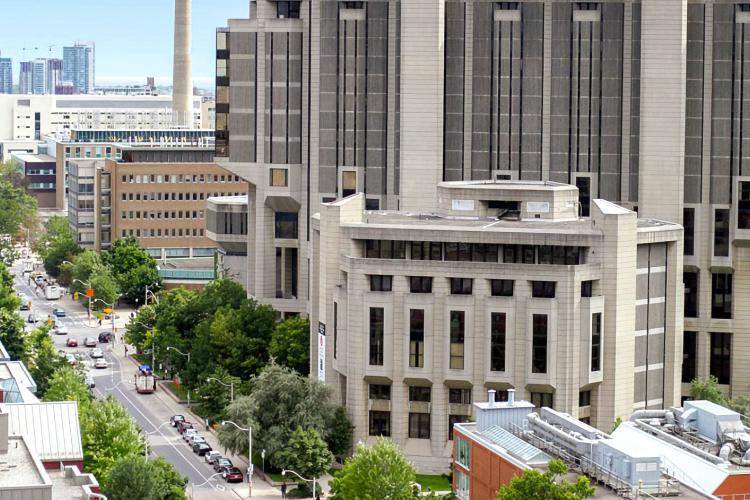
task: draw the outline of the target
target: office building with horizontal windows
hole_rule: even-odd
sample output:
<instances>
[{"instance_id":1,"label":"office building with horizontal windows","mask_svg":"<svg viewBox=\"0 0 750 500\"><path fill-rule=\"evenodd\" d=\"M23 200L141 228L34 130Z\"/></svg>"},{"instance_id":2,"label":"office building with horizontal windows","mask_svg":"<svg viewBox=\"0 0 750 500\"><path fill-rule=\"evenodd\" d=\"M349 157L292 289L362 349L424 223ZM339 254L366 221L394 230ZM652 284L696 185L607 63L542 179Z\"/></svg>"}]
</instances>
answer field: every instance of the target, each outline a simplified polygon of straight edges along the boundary
<instances>
[{"instance_id":1,"label":"office building with horizontal windows","mask_svg":"<svg viewBox=\"0 0 750 500\"><path fill-rule=\"evenodd\" d=\"M355 440L367 441L381 434L394 438L421 470L444 470L450 460L452 425L472 419L472 401L494 388L503 400L509 388L538 407L551 406L602 428L635 410L680 404L682 365L682 228L677 224L637 217L637 213L601 199L591 199L588 218L580 216L579 189L572 185L538 181L459 181L439 183L437 190L438 209L429 212L366 210L366 195L361 193L322 205L312 222L311 305L313 375L335 388L338 399L347 406L355 425ZM716 348L727 354L725 337L716 338Z\"/></svg>"}]
</instances>

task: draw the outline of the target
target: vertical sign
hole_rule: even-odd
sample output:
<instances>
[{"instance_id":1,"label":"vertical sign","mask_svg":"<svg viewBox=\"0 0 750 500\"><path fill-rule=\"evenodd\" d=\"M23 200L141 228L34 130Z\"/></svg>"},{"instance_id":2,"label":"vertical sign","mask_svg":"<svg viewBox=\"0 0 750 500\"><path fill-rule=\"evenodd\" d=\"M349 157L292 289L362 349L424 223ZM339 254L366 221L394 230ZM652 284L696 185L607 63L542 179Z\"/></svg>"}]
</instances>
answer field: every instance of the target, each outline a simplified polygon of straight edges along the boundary
<instances>
[{"instance_id":1,"label":"vertical sign","mask_svg":"<svg viewBox=\"0 0 750 500\"><path fill-rule=\"evenodd\" d=\"M318 380L325 383L325 357L326 339L325 334L326 330L326 326L323 322L319 322L318 343Z\"/></svg>"}]
</instances>

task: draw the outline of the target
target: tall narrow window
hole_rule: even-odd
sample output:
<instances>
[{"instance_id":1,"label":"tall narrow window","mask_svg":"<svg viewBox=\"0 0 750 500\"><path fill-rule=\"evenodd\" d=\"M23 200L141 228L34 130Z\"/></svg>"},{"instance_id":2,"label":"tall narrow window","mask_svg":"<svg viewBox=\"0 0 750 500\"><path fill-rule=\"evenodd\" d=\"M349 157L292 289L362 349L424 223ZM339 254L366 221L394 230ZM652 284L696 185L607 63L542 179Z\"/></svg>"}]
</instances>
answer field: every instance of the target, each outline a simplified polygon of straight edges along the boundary
<instances>
[{"instance_id":1,"label":"tall narrow window","mask_svg":"<svg viewBox=\"0 0 750 500\"><path fill-rule=\"evenodd\" d=\"M450 311L450 358L449 365L451 369L464 369L464 350L465 328L465 311Z\"/></svg>"},{"instance_id":2,"label":"tall narrow window","mask_svg":"<svg viewBox=\"0 0 750 500\"><path fill-rule=\"evenodd\" d=\"M342 171L342 197L350 196L356 193L357 185L357 176L356 172L352 171Z\"/></svg>"},{"instance_id":3,"label":"tall narrow window","mask_svg":"<svg viewBox=\"0 0 750 500\"><path fill-rule=\"evenodd\" d=\"M422 368L424 365L424 309L410 309L410 349L409 366L412 367Z\"/></svg>"},{"instance_id":4,"label":"tall narrow window","mask_svg":"<svg viewBox=\"0 0 750 500\"><path fill-rule=\"evenodd\" d=\"M390 436L390 412L386 411L369 411L369 436Z\"/></svg>"},{"instance_id":5,"label":"tall narrow window","mask_svg":"<svg viewBox=\"0 0 750 500\"><path fill-rule=\"evenodd\" d=\"M581 216L586 217L590 216L590 179L587 177L577 177L576 180L576 186L579 190L579 197Z\"/></svg>"},{"instance_id":6,"label":"tall narrow window","mask_svg":"<svg viewBox=\"0 0 750 500\"><path fill-rule=\"evenodd\" d=\"M493 312L491 315L491 342L490 351L491 357L490 364L491 371L505 371L506 345L506 313Z\"/></svg>"},{"instance_id":7,"label":"tall narrow window","mask_svg":"<svg viewBox=\"0 0 750 500\"><path fill-rule=\"evenodd\" d=\"M694 255L694 238L695 208L684 208L683 211L684 243L684 255Z\"/></svg>"},{"instance_id":8,"label":"tall narrow window","mask_svg":"<svg viewBox=\"0 0 750 500\"><path fill-rule=\"evenodd\" d=\"M682 375L682 383L690 383L695 379L696 375L697 342L697 334L693 331L684 331L683 338L683 352Z\"/></svg>"},{"instance_id":9,"label":"tall narrow window","mask_svg":"<svg viewBox=\"0 0 750 500\"><path fill-rule=\"evenodd\" d=\"M729 256L729 209L715 209L714 216L714 256Z\"/></svg>"},{"instance_id":10,"label":"tall narrow window","mask_svg":"<svg viewBox=\"0 0 750 500\"><path fill-rule=\"evenodd\" d=\"M683 272L684 294L684 316L694 318L698 316L698 272Z\"/></svg>"},{"instance_id":11,"label":"tall narrow window","mask_svg":"<svg viewBox=\"0 0 750 500\"><path fill-rule=\"evenodd\" d=\"M740 229L750 229L750 182L745 181L739 183L738 213L737 220L737 227Z\"/></svg>"},{"instance_id":12,"label":"tall narrow window","mask_svg":"<svg viewBox=\"0 0 750 500\"><path fill-rule=\"evenodd\" d=\"M414 439L430 439L430 413L409 413L409 430L408 437Z\"/></svg>"},{"instance_id":13,"label":"tall narrow window","mask_svg":"<svg viewBox=\"0 0 750 500\"><path fill-rule=\"evenodd\" d=\"M336 301L333 304L333 355L335 360L337 357L337 335L338 305Z\"/></svg>"},{"instance_id":14,"label":"tall narrow window","mask_svg":"<svg viewBox=\"0 0 750 500\"><path fill-rule=\"evenodd\" d=\"M601 354L602 332L602 317L601 313L593 313L591 319L591 372L601 371Z\"/></svg>"},{"instance_id":15,"label":"tall narrow window","mask_svg":"<svg viewBox=\"0 0 750 500\"><path fill-rule=\"evenodd\" d=\"M711 332L710 370L710 374L717 378L719 384L731 384L731 333L721 332Z\"/></svg>"},{"instance_id":16,"label":"tall narrow window","mask_svg":"<svg viewBox=\"0 0 750 500\"><path fill-rule=\"evenodd\" d=\"M713 273L712 278L712 318L721 319L731 319L732 315L732 274L726 273Z\"/></svg>"},{"instance_id":17,"label":"tall narrow window","mask_svg":"<svg viewBox=\"0 0 750 500\"><path fill-rule=\"evenodd\" d=\"M453 426L456 424L468 422L469 417L465 415L448 415L448 439L449 441L453 440Z\"/></svg>"},{"instance_id":18,"label":"tall narrow window","mask_svg":"<svg viewBox=\"0 0 750 500\"><path fill-rule=\"evenodd\" d=\"M384 358L384 308L370 308L369 329L370 344L369 351L369 365L375 365L382 366Z\"/></svg>"},{"instance_id":19,"label":"tall narrow window","mask_svg":"<svg viewBox=\"0 0 750 500\"><path fill-rule=\"evenodd\" d=\"M424 386L409 386L409 402L425 402L429 403L431 400L431 388Z\"/></svg>"},{"instance_id":20,"label":"tall narrow window","mask_svg":"<svg viewBox=\"0 0 750 500\"><path fill-rule=\"evenodd\" d=\"M547 351L548 329L548 319L547 315L541 314L534 314L532 318L532 373L547 373Z\"/></svg>"}]
</instances>

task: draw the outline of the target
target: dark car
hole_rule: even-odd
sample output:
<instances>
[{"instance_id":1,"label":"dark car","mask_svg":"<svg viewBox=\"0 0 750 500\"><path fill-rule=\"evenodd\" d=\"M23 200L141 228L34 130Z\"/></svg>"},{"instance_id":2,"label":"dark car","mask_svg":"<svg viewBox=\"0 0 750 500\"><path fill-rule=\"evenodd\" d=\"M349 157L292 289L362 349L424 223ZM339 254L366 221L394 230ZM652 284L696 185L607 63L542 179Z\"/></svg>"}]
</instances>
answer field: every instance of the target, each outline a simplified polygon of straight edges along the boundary
<instances>
[{"instance_id":1,"label":"dark car","mask_svg":"<svg viewBox=\"0 0 750 500\"><path fill-rule=\"evenodd\" d=\"M66 315L65 309L57 307L59 308L52 309L54 310L52 312L54 316L59 317L65 317Z\"/></svg>"},{"instance_id":2,"label":"dark car","mask_svg":"<svg viewBox=\"0 0 750 500\"><path fill-rule=\"evenodd\" d=\"M183 421L178 423L176 428L180 434L182 434L188 429L192 429L194 428L192 423L188 421L183 420Z\"/></svg>"},{"instance_id":3,"label":"dark car","mask_svg":"<svg viewBox=\"0 0 750 500\"><path fill-rule=\"evenodd\" d=\"M179 423L183 422L185 421L185 417L183 415L179 414L177 415L173 415L170 419L170 423L173 427L177 427Z\"/></svg>"},{"instance_id":4,"label":"dark car","mask_svg":"<svg viewBox=\"0 0 750 500\"><path fill-rule=\"evenodd\" d=\"M213 467L213 468L215 472L221 472L224 468L233 466L231 460L224 458L219 458L214 462Z\"/></svg>"},{"instance_id":5,"label":"dark car","mask_svg":"<svg viewBox=\"0 0 750 500\"><path fill-rule=\"evenodd\" d=\"M212 451L212 449L207 443L203 442L201 443L196 443L192 446L193 452L198 454L199 456L203 456L207 453L211 451Z\"/></svg>"},{"instance_id":6,"label":"dark car","mask_svg":"<svg viewBox=\"0 0 750 500\"><path fill-rule=\"evenodd\" d=\"M28 323L36 323L37 321L36 315L32 313L28 315L27 320Z\"/></svg>"},{"instance_id":7,"label":"dark car","mask_svg":"<svg viewBox=\"0 0 750 500\"><path fill-rule=\"evenodd\" d=\"M20 305L20 310L22 311L26 311L30 310L30 307L27 301L22 301L22 303Z\"/></svg>"},{"instance_id":8,"label":"dark car","mask_svg":"<svg viewBox=\"0 0 750 500\"><path fill-rule=\"evenodd\" d=\"M228 482L242 482L244 478L242 471L236 467L225 467L222 471L222 477Z\"/></svg>"},{"instance_id":9,"label":"dark car","mask_svg":"<svg viewBox=\"0 0 750 500\"><path fill-rule=\"evenodd\" d=\"M92 337L86 337L84 340L84 346L87 347L96 347L97 345L96 339L95 339Z\"/></svg>"},{"instance_id":10,"label":"dark car","mask_svg":"<svg viewBox=\"0 0 750 500\"><path fill-rule=\"evenodd\" d=\"M107 343L111 341L112 341L113 335L111 332L108 332L104 331L106 332L101 332L98 336L98 342L101 343Z\"/></svg>"}]
</instances>

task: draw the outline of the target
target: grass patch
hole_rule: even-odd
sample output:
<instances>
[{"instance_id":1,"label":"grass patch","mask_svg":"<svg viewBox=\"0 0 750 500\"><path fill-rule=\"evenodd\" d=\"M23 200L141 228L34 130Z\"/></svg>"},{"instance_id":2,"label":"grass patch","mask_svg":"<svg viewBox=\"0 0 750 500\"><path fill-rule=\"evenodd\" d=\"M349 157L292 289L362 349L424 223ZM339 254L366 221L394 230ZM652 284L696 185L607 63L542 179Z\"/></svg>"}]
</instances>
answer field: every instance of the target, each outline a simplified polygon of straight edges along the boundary
<instances>
[{"instance_id":1,"label":"grass patch","mask_svg":"<svg viewBox=\"0 0 750 500\"><path fill-rule=\"evenodd\" d=\"M166 382L161 385L174 394L181 400L187 401L188 390L182 385L178 386L173 382L169 381L171 382Z\"/></svg>"},{"instance_id":2,"label":"grass patch","mask_svg":"<svg viewBox=\"0 0 750 500\"><path fill-rule=\"evenodd\" d=\"M429 490L432 491L451 491L452 486L446 475L436 475L416 474L416 482L422 486L422 490L425 491Z\"/></svg>"}]
</instances>

